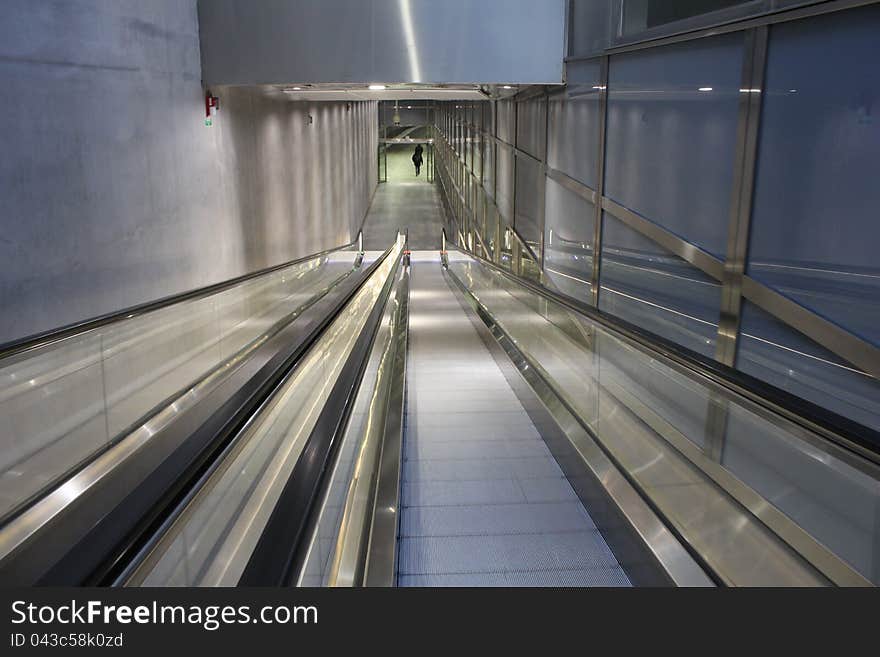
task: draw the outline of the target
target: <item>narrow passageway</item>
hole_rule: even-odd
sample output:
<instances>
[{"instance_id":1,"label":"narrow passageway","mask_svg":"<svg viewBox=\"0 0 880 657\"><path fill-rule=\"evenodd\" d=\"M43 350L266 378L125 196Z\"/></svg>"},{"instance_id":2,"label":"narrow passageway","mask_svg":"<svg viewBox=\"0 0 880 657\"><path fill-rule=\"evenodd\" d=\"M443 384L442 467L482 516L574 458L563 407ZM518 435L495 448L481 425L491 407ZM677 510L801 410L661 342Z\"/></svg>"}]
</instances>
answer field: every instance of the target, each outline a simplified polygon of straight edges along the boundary
<instances>
[{"instance_id":1,"label":"narrow passageway","mask_svg":"<svg viewBox=\"0 0 880 657\"><path fill-rule=\"evenodd\" d=\"M428 184L426 159L428 154L423 151L423 163L419 175L417 175L412 159L416 146L403 144L404 145L389 145L387 155L387 179L389 183L412 182Z\"/></svg>"},{"instance_id":2,"label":"narrow passageway","mask_svg":"<svg viewBox=\"0 0 880 657\"><path fill-rule=\"evenodd\" d=\"M574 586L629 585L628 579L555 460L545 442L444 277L437 252L413 252L410 303L410 326L401 500L399 586Z\"/></svg>"},{"instance_id":3,"label":"narrow passageway","mask_svg":"<svg viewBox=\"0 0 880 657\"><path fill-rule=\"evenodd\" d=\"M398 229L409 228L409 249L439 250L441 243L441 231L443 224L443 208L439 191L435 183L428 183L424 164L419 178L414 177L414 168L410 160L411 152L407 150L388 158L388 182L379 184L364 223L364 247L369 250L384 250L391 244Z\"/></svg>"}]
</instances>

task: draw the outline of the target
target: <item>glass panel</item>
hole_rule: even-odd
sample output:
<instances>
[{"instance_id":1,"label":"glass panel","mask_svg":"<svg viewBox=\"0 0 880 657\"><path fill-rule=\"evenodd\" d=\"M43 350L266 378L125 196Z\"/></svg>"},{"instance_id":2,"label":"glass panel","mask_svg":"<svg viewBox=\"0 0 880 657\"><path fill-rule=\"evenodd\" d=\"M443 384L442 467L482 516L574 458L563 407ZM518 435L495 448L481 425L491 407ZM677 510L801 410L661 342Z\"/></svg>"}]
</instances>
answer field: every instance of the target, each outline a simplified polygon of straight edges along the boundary
<instances>
[{"instance_id":1,"label":"glass panel","mask_svg":"<svg viewBox=\"0 0 880 657\"><path fill-rule=\"evenodd\" d=\"M572 63L568 65L568 85L565 93L551 95L549 103L548 148L548 165L595 189L597 185L597 175L600 105L600 69L597 61Z\"/></svg>"},{"instance_id":2,"label":"glass panel","mask_svg":"<svg viewBox=\"0 0 880 657\"><path fill-rule=\"evenodd\" d=\"M95 331L63 341L33 353L26 353L4 360L0 366L0 461L0 518L106 445L108 441L102 357L102 333Z\"/></svg>"},{"instance_id":3,"label":"glass panel","mask_svg":"<svg viewBox=\"0 0 880 657\"><path fill-rule=\"evenodd\" d=\"M540 366L547 381L664 516L723 573L727 567L740 583L770 585L761 569L779 559L797 560L778 538L735 497L742 491L717 475L721 467L767 500L760 513L781 512L875 583L880 581L875 555L880 533L875 517L880 497L877 468L863 459L816 447L825 443L815 435L732 394L686 374L585 318L528 292L508 278L462 255L450 258L450 270L479 297L500 327L509 334L519 349ZM726 436L712 433L709 409L723 408L728 418ZM788 579L791 571L775 571L776 583L819 584L808 575Z\"/></svg>"},{"instance_id":4,"label":"glass panel","mask_svg":"<svg viewBox=\"0 0 880 657\"><path fill-rule=\"evenodd\" d=\"M158 547L156 561L146 562L143 585L231 586L237 583L290 476L340 373L396 261L396 253L392 253L364 285L308 352L289 378L244 431L239 449L230 453L228 466L217 470L205 483Z\"/></svg>"},{"instance_id":5,"label":"glass panel","mask_svg":"<svg viewBox=\"0 0 880 657\"><path fill-rule=\"evenodd\" d=\"M109 443L133 430L164 407L175 403L182 407L199 397L181 397L193 384L211 377L223 377L230 358L246 356L262 337L273 333L293 320L299 311L353 268L354 253L342 251L261 276L215 294L173 305L0 361L0 417L5 418L0 430L0 517L47 488Z\"/></svg>"},{"instance_id":6,"label":"glass panel","mask_svg":"<svg viewBox=\"0 0 880 657\"><path fill-rule=\"evenodd\" d=\"M843 464L842 471L828 465L828 455L787 435L785 431L767 420L736 405L731 405L728 414L727 434L724 443L722 465L817 538L820 542L863 574L876 582L880 576L876 563L877 510L880 499L880 485L876 479Z\"/></svg>"},{"instance_id":7,"label":"glass panel","mask_svg":"<svg viewBox=\"0 0 880 657\"><path fill-rule=\"evenodd\" d=\"M736 141L742 58L742 32L615 56L610 59L605 195L721 258L725 254Z\"/></svg>"},{"instance_id":8,"label":"glass panel","mask_svg":"<svg viewBox=\"0 0 880 657\"><path fill-rule=\"evenodd\" d=\"M494 167L494 141L487 137L482 140L483 157L481 158L483 166L483 186L489 198L494 198L494 178L495 174Z\"/></svg>"},{"instance_id":9,"label":"glass panel","mask_svg":"<svg viewBox=\"0 0 880 657\"><path fill-rule=\"evenodd\" d=\"M516 214L514 227L519 234L532 248L536 255L540 255L540 243L542 230L540 214L541 210L542 192L545 176L540 165L529 157L519 156L516 160L516 184L515 191L516 197L515 210Z\"/></svg>"},{"instance_id":10,"label":"glass panel","mask_svg":"<svg viewBox=\"0 0 880 657\"><path fill-rule=\"evenodd\" d=\"M544 257L545 261L545 273L550 283L561 292L586 303L591 301L593 257L592 243L595 221L595 208L592 203L565 188L548 177L546 184Z\"/></svg>"},{"instance_id":11,"label":"glass panel","mask_svg":"<svg viewBox=\"0 0 880 657\"><path fill-rule=\"evenodd\" d=\"M327 492L320 507L312 544L307 553L300 585L313 587L329 585L335 559L341 558L337 552L340 536L344 542L350 541L360 525L350 517L346 525L343 518L347 505L358 505L354 497L358 473L368 468L380 446L368 439L368 433L381 413L379 406L384 398L380 389L379 370L393 339L395 331L397 304L390 300L385 307L356 396L354 404L339 447L339 452L331 471ZM338 574L344 577L353 573Z\"/></svg>"},{"instance_id":12,"label":"glass panel","mask_svg":"<svg viewBox=\"0 0 880 657\"><path fill-rule=\"evenodd\" d=\"M756 12L766 9L767 2L759 0L623 0L623 34L631 34L645 31L678 21L741 5L751 5L750 10Z\"/></svg>"},{"instance_id":13,"label":"glass panel","mask_svg":"<svg viewBox=\"0 0 880 657\"><path fill-rule=\"evenodd\" d=\"M618 316L625 320L709 357L714 357L717 327L720 310L720 285L699 270L611 216L604 213L601 253L599 308Z\"/></svg>"},{"instance_id":14,"label":"glass panel","mask_svg":"<svg viewBox=\"0 0 880 657\"><path fill-rule=\"evenodd\" d=\"M539 159L544 159L546 144L546 101L543 96L518 103L517 118L517 147Z\"/></svg>"},{"instance_id":15,"label":"glass panel","mask_svg":"<svg viewBox=\"0 0 880 657\"><path fill-rule=\"evenodd\" d=\"M602 52L611 45L611 38L614 32L612 28L612 2L597 2L593 0L570 0L569 55L573 57L589 56Z\"/></svg>"},{"instance_id":16,"label":"glass panel","mask_svg":"<svg viewBox=\"0 0 880 657\"><path fill-rule=\"evenodd\" d=\"M880 69L877 65L880 6L871 6L773 26L769 48L752 226L748 274L868 341L880 346L880 267L877 256L880 234L878 211L880 207L880 122L876 116L880 105Z\"/></svg>"},{"instance_id":17,"label":"glass panel","mask_svg":"<svg viewBox=\"0 0 880 657\"><path fill-rule=\"evenodd\" d=\"M880 430L880 382L852 366L782 322L749 302L743 302L737 364L739 369L791 393L876 430Z\"/></svg>"},{"instance_id":18,"label":"glass panel","mask_svg":"<svg viewBox=\"0 0 880 657\"><path fill-rule=\"evenodd\" d=\"M513 225L513 191L512 187L513 179L513 152L508 148L499 146L497 149L498 166L497 175L497 194L496 201L504 221L508 225Z\"/></svg>"},{"instance_id":19,"label":"glass panel","mask_svg":"<svg viewBox=\"0 0 880 657\"><path fill-rule=\"evenodd\" d=\"M512 101L496 101L497 115L497 134L498 138L510 144L514 144L515 136L515 103Z\"/></svg>"}]
</instances>

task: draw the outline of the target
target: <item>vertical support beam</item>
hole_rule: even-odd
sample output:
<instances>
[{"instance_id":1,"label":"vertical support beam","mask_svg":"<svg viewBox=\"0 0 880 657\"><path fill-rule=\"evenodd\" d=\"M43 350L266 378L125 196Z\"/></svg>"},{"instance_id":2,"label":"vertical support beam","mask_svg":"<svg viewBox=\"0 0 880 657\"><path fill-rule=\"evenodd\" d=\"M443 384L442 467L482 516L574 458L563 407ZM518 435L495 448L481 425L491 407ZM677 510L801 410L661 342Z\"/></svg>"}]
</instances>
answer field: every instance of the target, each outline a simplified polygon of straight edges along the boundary
<instances>
[{"instance_id":1,"label":"vertical support beam","mask_svg":"<svg viewBox=\"0 0 880 657\"><path fill-rule=\"evenodd\" d=\"M764 25L747 31L745 35L734 170L726 257L722 279L721 305L716 347L716 360L731 367L735 365L742 303L742 283L748 247L755 173L768 39L768 27ZM718 463L723 462L729 415L729 401L713 393L708 400L704 449L708 456Z\"/></svg>"},{"instance_id":2,"label":"vertical support beam","mask_svg":"<svg viewBox=\"0 0 880 657\"><path fill-rule=\"evenodd\" d=\"M726 256L722 281L721 307L716 347L716 360L728 366L735 365L742 301L742 283L748 247L753 194L767 49L768 27L764 25L747 31L745 36L742 79L740 93L737 138Z\"/></svg>"},{"instance_id":3,"label":"vertical support beam","mask_svg":"<svg viewBox=\"0 0 880 657\"><path fill-rule=\"evenodd\" d=\"M492 104L493 119L492 126L492 138L493 174L493 198L497 204L498 173L497 164L498 159L497 156L498 151L497 136L497 118L498 112L497 110L498 104L497 100L490 101Z\"/></svg>"},{"instance_id":4,"label":"vertical support beam","mask_svg":"<svg viewBox=\"0 0 880 657\"><path fill-rule=\"evenodd\" d=\"M607 112L608 97L609 58L606 54L600 61L600 67L599 100L600 104L599 123L599 134L597 154L597 176L596 199L594 210L593 261L591 285L591 301L593 306L598 307L599 299L599 290L603 216L602 201L604 194L605 161Z\"/></svg>"},{"instance_id":5,"label":"vertical support beam","mask_svg":"<svg viewBox=\"0 0 880 657\"><path fill-rule=\"evenodd\" d=\"M545 118L544 131L544 149L541 155L541 173L542 179L539 210L540 223L540 246L539 255L541 260L538 264L540 273L541 281L545 281L544 263L546 258L545 250L546 216L546 196L549 146L549 94L545 89L543 98Z\"/></svg>"},{"instance_id":6,"label":"vertical support beam","mask_svg":"<svg viewBox=\"0 0 880 657\"><path fill-rule=\"evenodd\" d=\"M513 123L513 144L514 148L512 153L511 180L510 190L511 196L511 208L510 227L516 230L516 184L518 140L518 110L519 104L514 96L513 105L514 112Z\"/></svg>"},{"instance_id":7,"label":"vertical support beam","mask_svg":"<svg viewBox=\"0 0 880 657\"><path fill-rule=\"evenodd\" d=\"M501 217L498 208L498 201L497 197L498 185L498 101L493 99L492 104L493 119L492 124L492 146L493 168L493 198L495 209L493 212L496 246L494 256L495 263L501 265L502 243Z\"/></svg>"}]
</instances>

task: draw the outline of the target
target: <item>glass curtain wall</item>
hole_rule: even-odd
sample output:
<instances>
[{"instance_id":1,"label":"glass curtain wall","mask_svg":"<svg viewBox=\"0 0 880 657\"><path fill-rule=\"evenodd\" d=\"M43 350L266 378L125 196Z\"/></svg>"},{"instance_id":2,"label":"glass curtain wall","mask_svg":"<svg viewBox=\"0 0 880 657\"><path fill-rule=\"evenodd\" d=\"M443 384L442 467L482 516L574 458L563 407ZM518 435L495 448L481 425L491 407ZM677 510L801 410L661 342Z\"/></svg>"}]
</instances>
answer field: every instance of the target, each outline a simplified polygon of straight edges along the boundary
<instances>
[{"instance_id":1,"label":"glass curtain wall","mask_svg":"<svg viewBox=\"0 0 880 657\"><path fill-rule=\"evenodd\" d=\"M880 67L876 67L880 4L818 10L820 3L779 0L678 4L625 0L621 3L571 1L565 86L521 89L515 97L467 105L440 104L437 123L447 144L442 163L450 204L464 230L464 245L475 253L583 303L590 304L690 350L719 361L863 426L872 441L880 430L880 271L875 253L880 240L880 185L875 184L880 164ZM725 28L606 52L608 47L722 23ZM773 18L737 25L742 17L769 16Z\"/></svg>"}]
</instances>

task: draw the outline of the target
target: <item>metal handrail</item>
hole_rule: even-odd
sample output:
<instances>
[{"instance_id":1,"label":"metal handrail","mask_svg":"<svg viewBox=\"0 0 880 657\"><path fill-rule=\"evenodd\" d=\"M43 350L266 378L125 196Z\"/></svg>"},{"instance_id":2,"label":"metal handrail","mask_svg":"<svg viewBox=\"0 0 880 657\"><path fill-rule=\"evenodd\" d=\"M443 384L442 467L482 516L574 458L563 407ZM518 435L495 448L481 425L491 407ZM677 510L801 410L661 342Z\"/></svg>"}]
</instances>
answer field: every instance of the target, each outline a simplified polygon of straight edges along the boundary
<instances>
[{"instance_id":1,"label":"metal handrail","mask_svg":"<svg viewBox=\"0 0 880 657\"><path fill-rule=\"evenodd\" d=\"M195 404L158 430L146 425L110 448L0 529L0 580L7 584L55 583L60 584L106 583L142 548L145 533L167 515L235 436L240 428L277 386L390 253L390 249L358 275L345 281L334 296L321 299L298 320L267 342L220 386L209 391ZM70 499L69 490L80 491L75 499Z\"/></svg>"},{"instance_id":2,"label":"metal handrail","mask_svg":"<svg viewBox=\"0 0 880 657\"><path fill-rule=\"evenodd\" d=\"M517 232L515 228L507 226L506 229L509 230L529 256L535 263L539 263L540 259L536 255L532 249L527 243L521 235Z\"/></svg>"},{"instance_id":3,"label":"metal handrail","mask_svg":"<svg viewBox=\"0 0 880 657\"><path fill-rule=\"evenodd\" d=\"M681 442L690 447L688 440L684 435L679 442L648 422L649 429L660 432L664 439L688 461L745 509L826 578L839 585L852 586L870 585L869 581L841 557L823 545L805 529L772 505L767 505L763 496L729 475L721 476L724 465L693 457L702 454L702 449L690 450L681 448ZM515 347L516 340L501 326L490 309L475 297L454 272L450 272L457 285L481 308L477 311L485 313L488 323L505 336L505 349L513 345L520 357L525 359L533 371L539 372L541 377L558 397L559 401L601 445L601 437L566 399L543 369L540 362ZM627 478L647 499L651 497L636 480L626 474ZM621 472L626 473L626 468L619 464L613 454L603 447L609 458L616 463ZM557 302L556 295L550 293L541 295L550 301ZM610 395L619 396L614 390L609 389ZM521 284L515 277L507 276ZM499 272L507 275L503 269Z\"/></svg>"},{"instance_id":4,"label":"metal handrail","mask_svg":"<svg viewBox=\"0 0 880 657\"><path fill-rule=\"evenodd\" d=\"M725 365L608 313L558 293L511 273L493 262L468 251L470 256L534 293L585 317L622 336L639 348L672 363L689 374L703 377L817 434L845 450L880 464L880 432L814 404L743 372Z\"/></svg>"},{"instance_id":5,"label":"metal handrail","mask_svg":"<svg viewBox=\"0 0 880 657\"><path fill-rule=\"evenodd\" d=\"M328 473L338 453L342 435L354 406L361 379L366 368L376 331L383 315L385 304L394 286L395 273L405 258L405 248L401 248L381 294L344 365L289 477L238 583L247 586L289 586L299 581L306 561L307 542L305 538L312 523L320 493L329 483ZM406 242L406 232L398 231L399 236Z\"/></svg>"},{"instance_id":6,"label":"metal handrail","mask_svg":"<svg viewBox=\"0 0 880 657\"><path fill-rule=\"evenodd\" d=\"M359 231L358 239L347 244L322 251L283 263L265 268L221 282L140 304L99 316L21 338L0 345L0 360L25 352L43 348L53 343L121 321L130 319L183 302L205 297L233 287L249 280L333 253L345 250L357 244L359 254L363 253L362 231Z\"/></svg>"},{"instance_id":7,"label":"metal handrail","mask_svg":"<svg viewBox=\"0 0 880 657\"><path fill-rule=\"evenodd\" d=\"M408 324L409 270L405 262L399 273L393 305L386 301L386 311L393 318L389 338L383 349L371 394L369 417L343 507L337 540L328 560L330 567L326 585L333 587L368 586L394 586L400 486L401 452L402 448Z\"/></svg>"}]
</instances>

